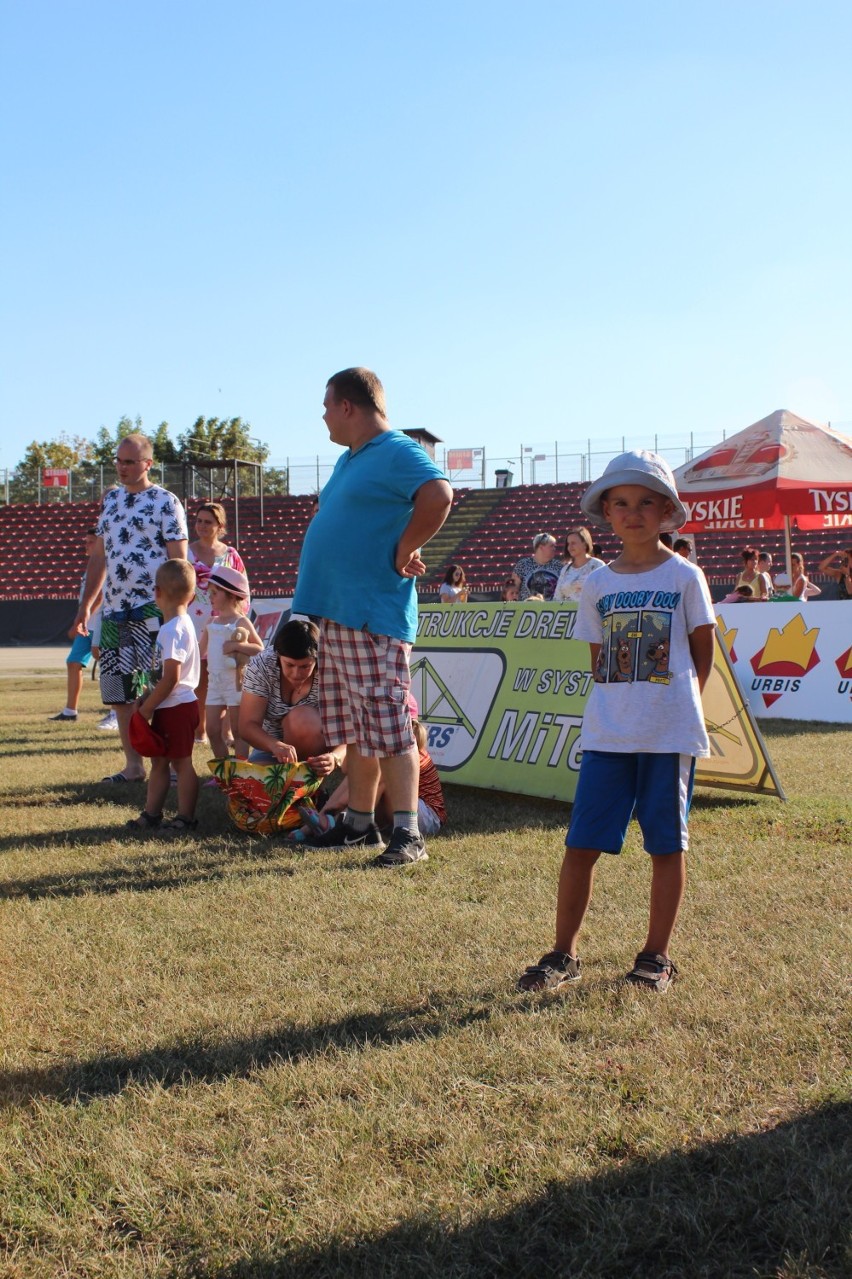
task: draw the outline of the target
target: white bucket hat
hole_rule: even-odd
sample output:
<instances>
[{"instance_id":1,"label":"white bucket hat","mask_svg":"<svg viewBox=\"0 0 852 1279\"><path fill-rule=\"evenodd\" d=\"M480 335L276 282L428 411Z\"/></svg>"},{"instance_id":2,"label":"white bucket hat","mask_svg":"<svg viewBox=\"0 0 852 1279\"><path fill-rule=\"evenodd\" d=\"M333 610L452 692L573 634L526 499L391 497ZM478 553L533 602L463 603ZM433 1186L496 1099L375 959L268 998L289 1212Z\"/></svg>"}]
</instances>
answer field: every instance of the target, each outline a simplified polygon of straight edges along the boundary
<instances>
[{"instance_id":1,"label":"white bucket hat","mask_svg":"<svg viewBox=\"0 0 852 1279\"><path fill-rule=\"evenodd\" d=\"M608 527L608 522L602 513L601 500L609 489L622 485L641 485L670 498L674 506L673 514L661 523L661 531L674 532L688 521L688 515L678 496L673 473L664 459L653 453L645 450L635 450L623 453L610 461L601 477L590 485L583 494L580 505L583 514L592 524Z\"/></svg>"}]
</instances>

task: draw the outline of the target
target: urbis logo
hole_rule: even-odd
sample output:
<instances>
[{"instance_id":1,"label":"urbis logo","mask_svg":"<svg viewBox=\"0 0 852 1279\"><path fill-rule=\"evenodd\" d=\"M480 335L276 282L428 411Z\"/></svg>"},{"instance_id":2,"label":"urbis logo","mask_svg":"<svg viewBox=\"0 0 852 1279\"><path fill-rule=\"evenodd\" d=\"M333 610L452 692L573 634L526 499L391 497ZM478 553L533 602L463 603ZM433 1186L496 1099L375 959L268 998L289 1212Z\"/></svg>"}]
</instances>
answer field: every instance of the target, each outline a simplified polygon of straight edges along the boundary
<instances>
[{"instance_id":1,"label":"urbis logo","mask_svg":"<svg viewBox=\"0 0 852 1279\"><path fill-rule=\"evenodd\" d=\"M842 694L847 694L852 698L852 646L836 660L835 664L840 674L841 678L837 691Z\"/></svg>"},{"instance_id":2,"label":"urbis logo","mask_svg":"<svg viewBox=\"0 0 852 1279\"><path fill-rule=\"evenodd\" d=\"M802 614L798 612L783 629L771 628L762 649L751 658L751 665L755 673L751 688L762 695L765 704L768 708L786 692L798 692L803 679L820 661L816 648L819 628L808 629Z\"/></svg>"}]
</instances>

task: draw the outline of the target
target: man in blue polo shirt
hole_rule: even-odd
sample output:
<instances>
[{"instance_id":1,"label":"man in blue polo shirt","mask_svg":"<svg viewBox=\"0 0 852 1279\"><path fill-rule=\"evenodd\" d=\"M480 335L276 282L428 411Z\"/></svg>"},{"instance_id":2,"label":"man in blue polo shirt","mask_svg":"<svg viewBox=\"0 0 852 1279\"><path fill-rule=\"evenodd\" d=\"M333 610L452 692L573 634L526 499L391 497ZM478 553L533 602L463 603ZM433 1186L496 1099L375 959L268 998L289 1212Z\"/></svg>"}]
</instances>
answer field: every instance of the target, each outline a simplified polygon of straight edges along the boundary
<instances>
[{"instance_id":1,"label":"man in blue polo shirt","mask_svg":"<svg viewBox=\"0 0 852 1279\"><path fill-rule=\"evenodd\" d=\"M420 549L442 526L452 504L452 488L421 446L387 422L383 385L375 374L364 368L349 368L329 378L324 401L324 418L331 441L346 448L321 494L318 510L308 528L302 550L293 611L322 618L319 660L320 708L327 742L347 742L348 807L334 828L313 842L321 846L376 848L375 867L395 867L427 859L417 820L419 760L408 705L410 682L409 660L417 623L416 578L426 572ZM394 815L394 827L387 850L375 822L376 793L380 778Z\"/></svg>"}]
</instances>

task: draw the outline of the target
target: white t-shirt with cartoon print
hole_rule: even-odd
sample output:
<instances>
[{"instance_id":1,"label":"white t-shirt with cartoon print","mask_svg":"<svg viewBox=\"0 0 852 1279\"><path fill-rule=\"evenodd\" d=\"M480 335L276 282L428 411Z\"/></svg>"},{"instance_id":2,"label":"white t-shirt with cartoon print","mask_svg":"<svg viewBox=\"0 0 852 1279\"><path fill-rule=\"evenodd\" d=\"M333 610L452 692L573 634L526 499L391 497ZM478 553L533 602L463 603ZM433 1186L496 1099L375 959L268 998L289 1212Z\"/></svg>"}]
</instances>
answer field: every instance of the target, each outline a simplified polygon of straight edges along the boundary
<instances>
[{"instance_id":1,"label":"white t-shirt with cartoon print","mask_svg":"<svg viewBox=\"0 0 852 1279\"><path fill-rule=\"evenodd\" d=\"M596 570L584 581L573 638L601 644L600 656L581 729L581 748L613 752L673 753L705 758L710 752L697 678L689 647L689 636L696 627L716 623L707 581L699 568L675 554L663 564L642 573L622 574L607 566Z\"/></svg>"},{"instance_id":2,"label":"white t-shirt with cartoon print","mask_svg":"<svg viewBox=\"0 0 852 1279\"><path fill-rule=\"evenodd\" d=\"M138 607L154 601L154 581L157 569L168 559L167 543L184 540L188 537L185 511L178 497L157 485L151 485L137 493L131 492L121 485L106 492L96 528L97 535L103 539L106 565L103 605L105 615Z\"/></svg>"},{"instance_id":3,"label":"white t-shirt with cartoon print","mask_svg":"<svg viewBox=\"0 0 852 1279\"><path fill-rule=\"evenodd\" d=\"M179 664L178 680L169 696L160 703L161 709L196 700L196 691L201 671L199 646L191 619L185 614L180 614L161 625L157 637L155 651L155 664L158 680L161 676L164 660L176 660Z\"/></svg>"}]
</instances>

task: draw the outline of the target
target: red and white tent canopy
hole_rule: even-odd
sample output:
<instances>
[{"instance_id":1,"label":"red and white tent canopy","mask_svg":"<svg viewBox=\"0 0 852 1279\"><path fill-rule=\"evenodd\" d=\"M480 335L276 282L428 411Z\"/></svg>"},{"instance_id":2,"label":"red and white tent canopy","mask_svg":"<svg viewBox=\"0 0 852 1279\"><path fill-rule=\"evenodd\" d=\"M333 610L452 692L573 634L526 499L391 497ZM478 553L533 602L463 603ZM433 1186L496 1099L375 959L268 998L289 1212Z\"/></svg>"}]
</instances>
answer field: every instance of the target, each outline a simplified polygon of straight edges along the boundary
<instances>
[{"instance_id":1,"label":"red and white tent canopy","mask_svg":"<svg viewBox=\"0 0 852 1279\"><path fill-rule=\"evenodd\" d=\"M725 529L781 529L794 517L801 529L852 528L852 441L844 435L780 409L729 438L674 472L678 493L690 517L680 532L689 533Z\"/></svg>"}]
</instances>

